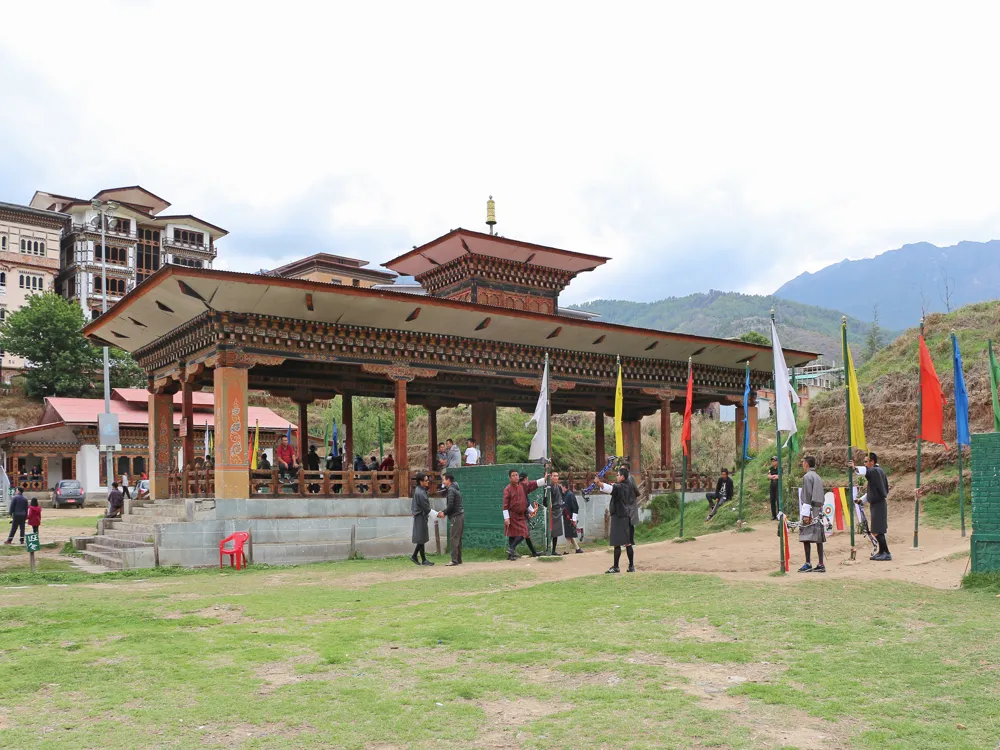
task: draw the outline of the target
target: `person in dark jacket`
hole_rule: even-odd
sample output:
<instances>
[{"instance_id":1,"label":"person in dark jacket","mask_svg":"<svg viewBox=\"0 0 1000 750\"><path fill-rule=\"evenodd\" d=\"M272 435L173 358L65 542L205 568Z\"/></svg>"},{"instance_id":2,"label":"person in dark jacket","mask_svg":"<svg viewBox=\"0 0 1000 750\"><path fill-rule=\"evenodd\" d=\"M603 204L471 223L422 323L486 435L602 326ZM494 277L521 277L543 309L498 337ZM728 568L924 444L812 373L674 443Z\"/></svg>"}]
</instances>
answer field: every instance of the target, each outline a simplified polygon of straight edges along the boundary
<instances>
[{"instance_id":1,"label":"person in dark jacket","mask_svg":"<svg viewBox=\"0 0 1000 750\"><path fill-rule=\"evenodd\" d=\"M119 490L117 482L112 482L112 489L109 493L108 498L109 507L105 515L106 518L120 517L123 511L124 499L123 493Z\"/></svg>"},{"instance_id":2,"label":"person in dark jacket","mask_svg":"<svg viewBox=\"0 0 1000 750\"><path fill-rule=\"evenodd\" d=\"M777 456L771 456L770 463L768 470L770 504L772 516L771 520L778 520L779 490L780 475Z\"/></svg>"},{"instance_id":3,"label":"person in dark jacket","mask_svg":"<svg viewBox=\"0 0 1000 750\"><path fill-rule=\"evenodd\" d=\"M548 520L549 524L548 534L551 540L551 555L558 555L557 544L560 536L564 536L563 521L564 502L563 489L558 472L552 472L549 495L550 511Z\"/></svg>"},{"instance_id":4,"label":"person in dark jacket","mask_svg":"<svg viewBox=\"0 0 1000 750\"><path fill-rule=\"evenodd\" d=\"M564 481L562 485L563 495L563 529L565 538L572 544L577 554L584 553L578 542L578 522L579 506L576 496Z\"/></svg>"},{"instance_id":5,"label":"person in dark jacket","mask_svg":"<svg viewBox=\"0 0 1000 750\"><path fill-rule=\"evenodd\" d=\"M33 533L37 534L39 527L41 524L41 508L38 502L37 498L32 498L27 513L27 525L31 526Z\"/></svg>"},{"instance_id":6,"label":"person in dark jacket","mask_svg":"<svg viewBox=\"0 0 1000 750\"><path fill-rule=\"evenodd\" d=\"M11 526L9 535L6 544L10 545L16 533L19 529L20 543L24 544L25 525L29 510L29 505L27 500L23 493L25 486L18 489L16 494L12 497L9 506L9 514L11 518Z\"/></svg>"},{"instance_id":7,"label":"person in dark jacket","mask_svg":"<svg viewBox=\"0 0 1000 750\"><path fill-rule=\"evenodd\" d=\"M853 462L849 463L850 467L866 478L868 484L867 493L856 500L860 504L867 502L870 507L870 530L875 537L879 547L878 551L869 558L873 561L891 561L892 558L886 542L887 524L887 497L889 490L887 478L883 470L878 464L878 456L874 453L869 453L865 462L865 467L855 467Z\"/></svg>"},{"instance_id":8,"label":"person in dark jacket","mask_svg":"<svg viewBox=\"0 0 1000 750\"><path fill-rule=\"evenodd\" d=\"M272 466L265 452L261 451L258 458L258 471L272 471Z\"/></svg>"},{"instance_id":9,"label":"person in dark jacket","mask_svg":"<svg viewBox=\"0 0 1000 750\"><path fill-rule=\"evenodd\" d=\"M733 483L727 468L722 468L720 478L718 479L715 492L706 493L706 498L709 504L710 513L705 520L711 520L723 504L733 499L734 494Z\"/></svg>"},{"instance_id":10,"label":"person in dark jacket","mask_svg":"<svg viewBox=\"0 0 1000 750\"><path fill-rule=\"evenodd\" d=\"M434 562L426 560L425 545L429 540L428 517L432 509L427 489L430 483L430 476L422 472L418 472L415 477L417 484L414 490L411 505L411 513L413 517L413 524L411 540L416 545L413 553L410 558L415 565L432 566Z\"/></svg>"},{"instance_id":11,"label":"person in dark jacket","mask_svg":"<svg viewBox=\"0 0 1000 750\"><path fill-rule=\"evenodd\" d=\"M451 560L446 566L456 566L462 564L462 539L464 528L464 511L462 498L459 487L452 473L445 473L444 478L444 483L446 490L446 509L438 514L439 517L447 517L451 523L449 536Z\"/></svg>"},{"instance_id":12,"label":"person in dark jacket","mask_svg":"<svg viewBox=\"0 0 1000 750\"><path fill-rule=\"evenodd\" d=\"M602 490L611 494L609 507L610 521L610 529L609 544L614 547L614 564L606 573L620 573L619 566L622 546L625 547L629 563L628 572L635 572L634 561L634 519L637 514L637 500L632 484L629 480L629 470L624 468L619 468L616 475L617 481L613 486L601 483Z\"/></svg>"}]
</instances>

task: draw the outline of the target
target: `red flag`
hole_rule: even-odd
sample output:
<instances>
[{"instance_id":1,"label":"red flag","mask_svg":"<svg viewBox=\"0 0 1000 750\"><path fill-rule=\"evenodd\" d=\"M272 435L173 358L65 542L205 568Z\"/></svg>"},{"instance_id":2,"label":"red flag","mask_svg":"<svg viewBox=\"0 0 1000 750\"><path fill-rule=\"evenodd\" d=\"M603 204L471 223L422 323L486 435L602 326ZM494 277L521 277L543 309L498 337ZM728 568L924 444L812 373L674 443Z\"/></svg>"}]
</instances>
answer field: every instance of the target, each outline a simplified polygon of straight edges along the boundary
<instances>
[{"instance_id":1,"label":"red flag","mask_svg":"<svg viewBox=\"0 0 1000 750\"><path fill-rule=\"evenodd\" d=\"M782 514L782 527L781 531L783 539L784 555L783 563L785 572L789 572L790 568L790 556L789 539L787 517Z\"/></svg>"},{"instance_id":2,"label":"red flag","mask_svg":"<svg viewBox=\"0 0 1000 750\"><path fill-rule=\"evenodd\" d=\"M928 442L940 444L947 447L943 440L943 409L945 398L930 355L922 334L919 338L919 350L921 389L922 419L920 429L920 438Z\"/></svg>"},{"instance_id":3,"label":"red flag","mask_svg":"<svg viewBox=\"0 0 1000 750\"><path fill-rule=\"evenodd\" d=\"M691 362L689 360L689 367L687 387L686 402L682 432L682 444L684 455L690 458L691 430L692 404L693 398L693 379Z\"/></svg>"}]
</instances>

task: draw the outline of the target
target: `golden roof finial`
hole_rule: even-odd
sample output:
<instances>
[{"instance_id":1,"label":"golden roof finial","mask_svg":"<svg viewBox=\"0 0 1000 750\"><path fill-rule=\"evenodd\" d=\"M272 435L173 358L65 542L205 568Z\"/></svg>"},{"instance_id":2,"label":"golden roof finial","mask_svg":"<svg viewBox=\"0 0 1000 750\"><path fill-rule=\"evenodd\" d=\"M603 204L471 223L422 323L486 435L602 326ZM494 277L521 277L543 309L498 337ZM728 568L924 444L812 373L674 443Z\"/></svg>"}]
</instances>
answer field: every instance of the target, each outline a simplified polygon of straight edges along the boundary
<instances>
[{"instance_id":1,"label":"golden roof finial","mask_svg":"<svg viewBox=\"0 0 1000 750\"><path fill-rule=\"evenodd\" d=\"M495 216L495 202L490 194L487 204L487 218L486 223L490 228L490 234L493 234L493 228L497 222Z\"/></svg>"}]
</instances>

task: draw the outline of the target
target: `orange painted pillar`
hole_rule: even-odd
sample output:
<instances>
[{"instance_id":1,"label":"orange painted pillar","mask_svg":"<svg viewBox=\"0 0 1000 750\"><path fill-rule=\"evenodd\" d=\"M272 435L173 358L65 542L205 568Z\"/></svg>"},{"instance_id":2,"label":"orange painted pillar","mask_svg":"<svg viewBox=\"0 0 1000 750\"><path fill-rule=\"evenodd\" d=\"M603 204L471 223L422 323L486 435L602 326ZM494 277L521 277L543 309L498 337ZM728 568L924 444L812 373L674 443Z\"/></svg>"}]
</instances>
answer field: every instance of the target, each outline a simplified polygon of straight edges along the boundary
<instances>
[{"instance_id":1,"label":"orange painted pillar","mask_svg":"<svg viewBox=\"0 0 1000 750\"><path fill-rule=\"evenodd\" d=\"M409 468L408 461L407 405L406 385L408 381L404 378L397 378L393 380L395 385L394 434L394 457L395 467L400 470L405 470Z\"/></svg>"},{"instance_id":2,"label":"orange painted pillar","mask_svg":"<svg viewBox=\"0 0 1000 750\"><path fill-rule=\"evenodd\" d=\"M186 433L182 440L183 463L178 467L182 472L185 466L191 465L195 455L194 450L194 422L193 399L193 390L191 382L185 381L182 387L182 418L186 424Z\"/></svg>"},{"instance_id":3,"label":"orange painted pillar","mask_svg":"<svg viewBox=\"0 0 1000 750\"><path fill-rule=\"evenodd\" d=\"M736 441L735 450L735 454L738 459L742 457L744 430L745 426L743 421L745 416L743 405L741 403L736 405L735 412L735 437Z\"/></svg>"},{"instance_id":4,"label":"orange painted pillar","mask_svg":"<svg viewBox=\"0 0 1000 750\"><path fill-rule=\"evenodd\" d=\"M749 451L756 452L758 448L758 410L755 399L749 402L749 410L747 422L747 426L749 430Z\"/></svg>"},{"instance_id":5,"label":"orange painted pillar","mask_svg":"<svg viewBox=\"0 0 1000 750\"><path fill-rule=\"evenodd\" d=\"M232 499L247 498L249 493L248 450L248 373L247 369L232 367L215 367L213 375L215 410L215 499Z\"/></svg>"},{"instance_id":6,"label":"orange painted pillar","mask_svg":"<svg viewBox=\"0 0 1000 750\"><path fill-rule=\"evenodd\" d=\"M150 483L150 499L169 499L169 474L174 453L173 440L173 394L150 392L148 409L149 419L149 431L148 435L149 453L147 464Z\"/></svg>"},{"instance_id":7,"label":"orange painted pillar","mask_svg":"<svg viewBox=\"0 0 1000 750\"><path fill-rule=\"evenodd\" d=\"M631 473L637 473L641 471L641 422L637 420L633 421L623 421L622 426L624 446L625 452L628 458Z\"/></svg>"},{"instance_id":8,"label":"orange painted pillar","mask_svg":"<svg viewBox=\"0 0 1000 750\"><path fill-rule=\"evenodd\" d=\"M496 403L492 401L477 401L472 404L471 414L472 420L472 436L476 441L480 454L480 464L491 465L496 463L496 448L497 418Z\"/></svg>"},{"instance_id":9,"label":"orange painted pillar","mask_svg":"<svg viewBox=\"0 0 1000 750\"><path fill-rule=\"evenodd\" d=\"M599 471L603 468L607 458L605 439L605 413L603 409L595 409L595 470Z\"/></svg>"},{"instance_id":10,"label":"orange painted pillar","mask_svg":"<svg viewBox=\"0 0 1000 750\"><path fill-rule=\"evenodd\" d=\"M661 400L660 417L660 430L661 434L660 439L660 460L662 469L668 469L672 467L671 448L671 406L672 400L669 398Z\"/></svg>"}]
</instances>

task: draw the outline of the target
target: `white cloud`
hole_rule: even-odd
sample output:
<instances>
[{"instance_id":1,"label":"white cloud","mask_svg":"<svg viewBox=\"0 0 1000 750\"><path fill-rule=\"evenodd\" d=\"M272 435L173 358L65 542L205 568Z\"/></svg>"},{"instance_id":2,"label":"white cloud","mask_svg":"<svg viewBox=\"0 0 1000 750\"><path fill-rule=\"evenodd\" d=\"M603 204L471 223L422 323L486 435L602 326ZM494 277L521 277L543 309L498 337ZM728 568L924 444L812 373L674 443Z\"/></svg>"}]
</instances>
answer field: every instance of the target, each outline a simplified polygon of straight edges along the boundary
<instances>
[{"instance_id":1,"label":"white cloud","mask_svg":"<svg viewBox=\"0 0 1000 750\"><path fill-rule=\"evenodd\" d=\"M993 35L999 13L993 5L839 4L835 10L803 3L553 4L400 3L396 4L174 2L21 4L7 8L0 32L0 66L7 100L5 134L38 175L38 189L88 194L101 185L138 183L233 232L219 247L231 269L327 249L381 261L459 225L481 229L486 195L497 197L499 230L507 236L611 256L615 261L571 286L568 302L599 295L649 299L714 287L768 292L798 272L922 240L943 244L1000 236L992 176L1000 165L1000 149L994 148Z\"/></svg>"}]
</instances>

